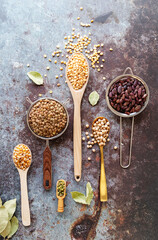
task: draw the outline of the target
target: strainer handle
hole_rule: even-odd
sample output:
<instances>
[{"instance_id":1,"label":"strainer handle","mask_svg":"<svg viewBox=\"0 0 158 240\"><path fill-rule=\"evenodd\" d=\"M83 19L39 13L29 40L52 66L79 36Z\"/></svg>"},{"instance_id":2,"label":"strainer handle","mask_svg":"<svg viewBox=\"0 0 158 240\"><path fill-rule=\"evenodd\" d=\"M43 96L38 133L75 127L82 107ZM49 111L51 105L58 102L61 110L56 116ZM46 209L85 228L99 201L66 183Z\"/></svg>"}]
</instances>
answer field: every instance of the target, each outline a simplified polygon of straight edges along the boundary
<instances>
[{"instance_id":1,"label":"strainer handle","mask_svg":"<svg viewBox=\"0 0 158 240\"><path fill-rule=\"evenodd\" d=\"M46 190L50 190L52 186L52 156L51 151L50 149L48 139L46 142L46 147L43 153L43 185L45 189Z\"/></svg>"},{"instance_id":2,"label":"strainer handle","mask_svg":"<svg viewBox=\"0 0 158 240\"><path fill-rule=\"evenodd\" d=\"M130 146L130 150L128 163L127 165L123 165L122 156L122 144L123 146L122 139L122 117L120 117L120 166L125 169L129 167L131 163L132 149L133 132L134 130L134 117L132 117L132 122L131 131Z\"/></svg>"},{"instance_id":3,"label":"strainer handle","mask_svg":"<svg viewBox=\"0 0 158 240\"><path fill-rule=\"evenodd\" d=\"M128 67L124 70L123 75L127 74L128 70L130 74L133 75L133 72L131 68L129 67Z\"/></svg>"}]
</instances>

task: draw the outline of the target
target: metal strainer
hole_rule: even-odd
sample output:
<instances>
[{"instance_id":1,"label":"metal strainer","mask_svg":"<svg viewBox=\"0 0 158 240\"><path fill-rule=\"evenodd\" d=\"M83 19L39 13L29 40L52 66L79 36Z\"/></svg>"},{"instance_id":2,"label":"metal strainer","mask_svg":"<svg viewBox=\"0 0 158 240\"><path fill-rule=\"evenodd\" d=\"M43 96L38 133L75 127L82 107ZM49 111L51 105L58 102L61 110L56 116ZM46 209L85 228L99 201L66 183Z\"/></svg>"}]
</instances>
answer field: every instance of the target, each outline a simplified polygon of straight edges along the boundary
<instances>
[{"instance_id":1,"label":"metal strainer","mask_svg":"<svg viewBox=\"0 0 158 240\"><path fill-rule=\"evenodd\" d=\"M30 104L30 106L27 113L27 123L28 127L34 136L35 136L46 141L46 147L43 153L43 185L46 190L48 190L51 188L52 184L52 166L51 162L52 156L51 151L49 145L49 140L52 140L57 138L61 136L66 130L68 126L69 122L69 116L67 111L65 107L62 103L55 99L49 97L47 98L41 98L33 102L27 97L26 99ZM31 128L29 124L29 115L32 108L38 101L42 100L43 99L47 99L55 101L59 103L64 109L66 113L67 117L67 122L63 131L56 135L52 137L46 138L48 137L43 137L36 134Z\"/></svg>"},{"instance_id":2,"label":"metal strainer","mask_svg":"<svg viewBox=\"0 0 158 240\"><path fill-rule=\"evenodd\" d=\"M113 80L110 83L107 88L106 93L106 98L107 104L110 110L115 114L120 117L120 166L123 168L127 168L129 167L131 163L132 147L133 134L134 126L134 117L142 112L146 107L149 101L149 90L147 85L144 80L143 80L139 77L133 74L133 72L131 68L129 67L127 67L123 73L124 74L117 77ZM117 111L111 106L108 95L109 93L110 88L114 83L119 81L120 80L126 79L127 77L131 77L138 80L139 81L143 84L146 90L147 96L146 100L143 106L140 110L140 111L132 113L128 115ZM127 165L123 165L122 156L122 122L122 118L129 118L132 117L131 138L130 136L130 148L129 159ZM129 74L126 73L129 71Z\"/></svg>"}]
</instances>

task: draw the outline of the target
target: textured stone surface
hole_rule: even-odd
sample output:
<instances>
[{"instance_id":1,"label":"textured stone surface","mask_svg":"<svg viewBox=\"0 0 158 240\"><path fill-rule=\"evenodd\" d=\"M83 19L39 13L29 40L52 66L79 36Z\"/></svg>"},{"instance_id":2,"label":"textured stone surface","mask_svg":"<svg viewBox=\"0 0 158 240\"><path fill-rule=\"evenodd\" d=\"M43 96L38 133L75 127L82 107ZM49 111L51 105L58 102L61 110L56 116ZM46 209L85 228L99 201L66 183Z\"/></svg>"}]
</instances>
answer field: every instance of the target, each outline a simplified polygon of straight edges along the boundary
<instances>
[{"instance_id":1,"label":"textured stone surface","mask_svg":"<svg viewBox=\"0 0 158 240\"><path fill-rule=\"evenodd\" d=\"M32 240L73 239L94 239L153 240L157 240L158 182L157 128L158 112L157 108L158 92L158 72L157 45L158 29L157 25L158 13L157 0L137 0L133 1L119 0L78 1L68 0L55 1L29 0L18 1L1 0L0 15L0 124L1 131L0 146L0 195L3 201L13 198L17 198L17 209L16 214L20 223L19 229L13 240ZM104 42L104 54L106 61L103 69L99 74L95 69L90 69L90 79L82 103L82 130L84 135L86 122L91 125L94 118L101 115L107 117L111 124L110 141L104 150L109 202L101 205L98 200L99 164L99 147L95 147L97 151L92 154L83 143L83 169L81 182L76 183L73 176L72 128L73 116L73 105L70 93L65 83L65 77L57 81L55 75L60 73L59 67L43 58L43 54L50 55L58 44L65 53L63 36L71 34L73 27L82 34L92 33L92 44ZM130 169L122 170L119 165L119 148L116 152L112 147L119 144L119 119L108 110L104 96L106 87L111 80L122 73L128 65L132 68L135 74L143 78L148 84L151 95L149 104L145 111L135 118L132 163ZM43 191L42 182L42 154L45 147L45 142L32 136L26 124L26 114L29 104L26 100L27 95L32 101L38 98L39 92L46 96L51 96L48 90L53 90L53 97L65 103L70 116L70 123L66 132L60 139L50 142L53 159L53 186L50 192ZM20 209L20 186L18 173L12 162L12 152L14 147L21 142L25 143L31 148L33 159L28 176L28 185L32 225L28 227L24 227L21 222ZM77 190L85 193L86 181L90 181L95 192L95 197L89 208L76 203L71 199L70 191ZM55 183L59 178L63 178L68 182L65 212L61 214L57 213L57 200L55 196ZM26 73L31 70L38 71L44 76L47 66L51 66L47 76L45 86L35 86L27 77ZM131 120L124 120L124 159L128 159L128 148ZM97 90L101 97L98 106L91 107L88 102L88 95L93 90ZM82 22L89 23L91 19L96 19L90 28L81 28L77 19L79 15ZM88 156L92 158L91 162L86 161ZM57 82L61 83L61 88L56 86ZM113 52L109 52L109 47L113 47ZM101 80L104 75L107 81ZM29 62L31 68L26 68ZM82 5L84 10L80 11Z\"/></svg>"}]
</instances>

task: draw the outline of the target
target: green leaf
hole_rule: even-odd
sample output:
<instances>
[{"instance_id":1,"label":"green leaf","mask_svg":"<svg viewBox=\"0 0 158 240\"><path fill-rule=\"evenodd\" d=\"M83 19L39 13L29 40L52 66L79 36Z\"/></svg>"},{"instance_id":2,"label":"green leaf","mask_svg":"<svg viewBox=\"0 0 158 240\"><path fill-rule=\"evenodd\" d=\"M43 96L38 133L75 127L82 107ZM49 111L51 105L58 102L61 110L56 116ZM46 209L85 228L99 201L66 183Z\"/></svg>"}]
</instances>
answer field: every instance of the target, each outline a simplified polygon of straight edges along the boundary
<instances>
[{"instance_id":1,"label":"green leaf","mask_svg":"<svg viewBox=\"0 0 158 240\"><path fill-rule=\"evenodd\" d=\"M12 237L16 232L18 229L19 224L18 223L18 219L14 216L11 220L11 228L10 232L8 236L8 239Z\"/></svg>"},{"instance_id":2,"label":"green leaf","mask_svg":"<svg viewBox=\"0 0 158 240\"><path fill-rule=\"evenodd\" d=\"M4 206L1 206L0 209L0 233L3 232L3 231L6 227L8 223L9 219L9 217L8 212Z\"/></svg>"},{"instance_id":3,"label":"green leaf","mask_svg":"<svg viewBox=\"0 0 158 240\"><path fill-rule=\"evenodd\" d=\"M99 100L99 94L95 91L94 91L90 93L89 97L89 101L92 106L95 106Z\"/></svg>"},{"instance_id":4,"label":"green leaf","mask_svg":"<svg viewBox=\"0 0 158 240\"><path fill-rule=\"evenodd\" d=\"M86 186L86 196L82 193L76 191L72 192L71 193L73 200L79 203L90 205L91 201L93 197L93 190L90 183L88 182Z\"/></svg>"},{"instance_id":5,"label":"green leaf","mask_svg":"<svg viewBox=\"0 0 158 240\"><path fill-rule=\"evenodd\" d=\"M70 193L72 194L71 195L74 201L79 203L86 204L87 204L85 195L79 192L75 191Z\"/></svg>"},{"instance_id":6,"label":"green leaf","mask_svg":"<svg viewBox=\"0 0 158 240\"><path fill-rule=\"evenodd\" d=\"M93 199L94 193L93 195L93 190L89 181L86 186L86 201L89 206L91 202L91 200Z\"/></svg>"},{"instance_id":7,"label":"green leaf","mask_svg":"<svg viewBox=\"0 0 158 240\"><path fill-rule=\"evenodd\" d=\"M2 205L2 201L0 197L0 208Z\"/></svg>"},{"instance_id":8,"label":"green leaf","mask_svg":"<svg viewBox=\"0 0 158 240\"><path fill-rule=\"evenodd\" d=\"M43 78L40 73L33 71L29 72L27 74L30 79L37 85L42 85L43 83Z\"/></svg>"},{"instance_id":9,"label":"green leaf","mask_svg":"<svg viewBox=\"0 0 158 240\"><path fill-rule=\"evenodd\" d=\"M8 212L9 216L9 221L11 219L16 209L16 199L11 199L13 200L6 201L4 204L4 205Z\"/></svg>"},{"instance_id":10,"label":"green leaf","mask_svg":"<svg viewBox=\"0 0 158 240\"><path fill-rule=\"evenodd\" d=\"M0 235L4 237L4 238L9 234L11 229L11 224L9 220L8 223L6 227L3 231L3 232L0 233Z\"/></svg>"}]
</instances>

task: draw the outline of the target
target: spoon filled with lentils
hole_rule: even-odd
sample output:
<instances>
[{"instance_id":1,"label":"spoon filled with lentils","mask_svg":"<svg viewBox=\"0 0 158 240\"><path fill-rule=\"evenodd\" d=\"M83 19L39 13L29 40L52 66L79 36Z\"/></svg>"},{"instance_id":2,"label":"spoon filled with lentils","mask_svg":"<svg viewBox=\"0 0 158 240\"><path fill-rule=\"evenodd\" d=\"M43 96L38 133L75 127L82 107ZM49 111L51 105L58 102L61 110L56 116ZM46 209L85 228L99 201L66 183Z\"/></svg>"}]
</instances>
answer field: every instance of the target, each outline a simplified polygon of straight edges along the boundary
<instances>
[{"instance_id":1,"label":"spoon filled with lentils","mask_svg":"<svg viewBox=\"0 0 158 240\"><path fill-rule=\"evenodd\" d=\"M31 105L28 111L27 116L27 123L29 128L33 135L44 140L46 140L46 147L43 154L43 185L46 190L50 189L52 185L52 156L51 151L49 145L49 140L51 140L55 139L60 136L64 133L68 125L69 119L68 113L65 107L58 101L52 98L43 98L33 102L32 103L30 99L27 100L29 101Z\"/></svg>"},{"instance_id":2,"label":"spoon filled with lentils","mask_svg":"<svg viewBox=\"0 0 158 240\"><path fill-rule=\"evenodd\" d=\"M105 172L104 161L103 152L103 148L106 144L109 134L110 129L110 125L109 120L103 117L98 117L93 121L92 128L93 135L100 148L101 158L101 165L100 182L100 201L103 202L107 201L107 188Z\"/></svg>"}]
</instances>

